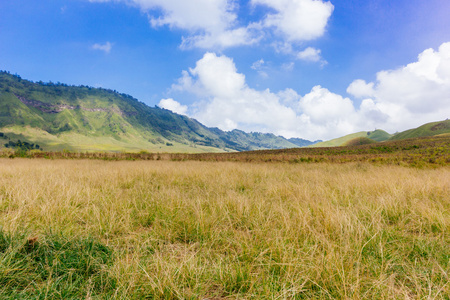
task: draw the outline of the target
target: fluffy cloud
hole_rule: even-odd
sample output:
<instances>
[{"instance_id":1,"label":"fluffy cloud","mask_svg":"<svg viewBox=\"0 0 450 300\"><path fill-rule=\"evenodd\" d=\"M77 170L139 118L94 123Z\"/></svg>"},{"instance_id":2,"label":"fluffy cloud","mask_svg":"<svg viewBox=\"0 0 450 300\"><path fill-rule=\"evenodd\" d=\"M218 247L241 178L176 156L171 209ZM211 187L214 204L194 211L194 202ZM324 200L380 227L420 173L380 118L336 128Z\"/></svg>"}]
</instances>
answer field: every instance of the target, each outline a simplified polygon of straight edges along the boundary
<instances>
[{"instance_id":1,"label":"fluffy cloud","mask_svg":"<svg viewBox=\"0 0 450 300\"><path fill-rule=\"evenodd\" d=\"M297 59L309 62L318 62L323 66L327 64L327 60L326 62L321 56L321 51L322 50L311 47L309 47L302 51L297 53Z\"/></svg>"},{"instance_id":2,"label":"fluffy cloud","mask_svg":"<svg viewBox=\"0 0 450 300\"><path fill-rule=\"evenodd\" d=\"M245 76L238 72L232 59L212 53L207 53L196 64L195 68L183 72L183 76L179 80L172 88L178 91L187 91L195 94L203 100L192 106L192 116L208 126L218 127L224 130L241 129L248 131L254 131L271 132L289 137L298 136L313 139L318 137L325 138L330 138L337 134L347 134L356 128L345 119L355 111L350 100L330 92L326 89L319 86L313 88L310 93L302 97L290 88L273 94L269 89L259 91L249 87L246 83Z\"/></svg>"},{"instance_id":3,"label":"fluffy cloud","mask_svg":"<svg viewBox=\"0 0 450 300\"><path fill-rule=\"evenodd\" d=\"M380 71L376 77L376 82L367 83L362 80L355 80L349 87L347 91L356 97L368 97L361 106L367 107L371 106L373 110L384 113L384 122L379 123L380 127L393 131L406 129L428 121L444 119L450 117L450 43L445 43L440 46L438 51L427 49L419 55L417 61L395 70Z\"/></svg>"},{"instance_id":4,"label":"fluffy cloud","mask_svg":"<svg viewBox=\"0 0 450 300\"><path fill-rule=\"evenodd\" d=\"M367 83L363 80L359 79L354 81L353 81L347 89L347 92L357 98L371 97L374 93L373 87L375 83Z\"/></svg>"},{"instance_id":5,"label":"fluffy cloud","mask_svg":"<svg viewBox=\"0 0 450 300\"><path fill-rule=\"evenodd\" d=\"M249 22L239 18L239 6L235 0L110 0L88 0L92 2L101 2L122 1L138 7L144 12L148 14L151 26L156 27L166 26L187 31L188 35L182 38L181 48L187 48L220 49L237 46L257 44L267 36L278 37L287 44L315 39L323 35L329 18L333 10L333 4L319 0L251 0L252 5L262 5L273 9L277 13L270 13L255 22Z\"/></svg>"},{"instance_id":6,"label":"fluffy cloud","mask_svg":"<svg viewBox=\"0 0 450 300\"><path fill-rule=\"evenodd\" d=\"M112 48L112 44L109 42L104 43L106 44L101 44L95 43L97 44L92 45L92 49L97 50L104 51L106 53L110 53L110 52Z\"/></svg>"},{"instance_id":7,"label":"fluffy cloud","mask_svg":"<svg viewBox=\"0 0 450 300\"><path fill-rule=\"evenodd\" d=\"M419 55L418 61L395 70L382 71L377 74L377 82L371 83L356 79L348 88L348 92L358 98L363 98L359 107L349 98L336 94L321 86L316 86L304 96L298 95L294 89L288 89L275 93L268 90L257 90L248 86L244 75L238 72L232 59L207 52L196 64L195 68L184 71L177 84L171 87L175 90L194 93L202 100L191 106L192 116L209 126L216 126L225 130L231 130L237 128L248 131L271 132L288 137L300 137L310 139L329 139L362 130L371 130L379 128L392 132L412 128L427 122L445 119L450 116L450 43L445 43L436 51L429 49ZM260 60L255 66L260 65Z\"/></svg>"},{"instance_id":8,"label":"fluffy cloud","mask_svg":"<svg viewBox=\"0 0 450 300\"><path fill-rule=\"evenodd\" d=\"M196 93L204 101L196 104L193 116L209 126L216 126L225 130L239 128L251 131L271 131L276 128L289 130L294 124L296 114L293 109L282 105L279 97L268 90L258 91L251 88L246 84L244 75L237 72L234 62L226 56L218 56L213 53L206 53L203 58L199 60L194 68L184 72L177 85L172 88Z\"/></svg>"},{"instance_id":9,"label":"fluffy cloud","mask_svg":"<svg viewBox=\"0 0 450 300\"><path fill-rule=\"evenodd\" d=\"M250 2L254 5L265 5L275 10L276 12L272 14L268 14L262 22L263 27L275 28L276 32L282 35L290 42L306 41L318 38L323 35L329 18L334 10L334 6L329 2L324 2L320 0L253 0Z\"/></svg>"},{"instance_id":10,"label":"fluffy cloud","mask_svg":"<svg viewBox=\"0 0 450 300\"><path fill-rule=\"evenodd\" d=\"M179 29L187 31L189 35L183 38L181 45L182 48L190 48L194 47L207 49L214 48L224 48L242 45L248 45L256 43L261 39L261 35L256 32L251 24L244 26L238 26L236 9L238 8L234 1L228 0L120 0L116 0L128 3L138 7L144 12L148 14L149 20L152 27L156 27L167 26L173 29ZM91 2L110 2L115 0L89 0Z\"/></svg>"},{"instance_id":11,"label":"fluffy cloud","mask_svg":"<svg viewBox=\"0 0 450 300\"><path fill-rule=\"evenodd\" d=\"M170 110L175 113L183 115L185 115L188 109L189 108L185 105L183 105L171 98L167 98L169 99L161 99L159 103L158 104L159 107Z\"/></svg>"},{"instance_id":12,"label":"fluffy cloud","mask_svg":"<svg viewBox=\"0 0 450 300\"><path fill-rule=\"evenodd\" d=\"M298 53L297 56L298 59L308 61L317 62L321 60L321 55L320 57L321 50L310 47L309 47L304 50Z\"/></svg>"}]
</instances>

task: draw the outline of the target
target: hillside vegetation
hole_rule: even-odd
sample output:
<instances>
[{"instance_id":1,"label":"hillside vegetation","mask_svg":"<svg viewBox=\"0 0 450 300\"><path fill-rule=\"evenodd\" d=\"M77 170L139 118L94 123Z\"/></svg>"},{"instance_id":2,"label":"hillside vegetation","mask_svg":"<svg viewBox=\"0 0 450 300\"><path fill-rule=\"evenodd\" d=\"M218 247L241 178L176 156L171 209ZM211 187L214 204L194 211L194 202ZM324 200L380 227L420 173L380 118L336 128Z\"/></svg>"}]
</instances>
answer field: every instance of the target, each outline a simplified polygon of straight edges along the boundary
<instances>
[{"instance_id":1,"label":"hillside vegetation","mask_svg":"<svg viewBox=\"0 0 450 300\"><path fill-rule=\"evenodd\" d=\"M417 128L408 130L395 134L390 140L398 140L412 138L431 136L450 133L450 120L446 120L444 121L434 122L425 124Z\"/></svg>"},{"instance_id":2,"label":"hillside vegetation","mask_svg":"<svg viewBox=\"0 0 450 300\"><path fill-rule=\"evenodd\" d=\"M437 135L437 136L396 141L388 141L381 143L372 143L361 145L321 148L297 148L274 150L265 150L225 153L203 153L199 154L177 153L157 153L141 152L137 153L85 152L50 152L38 150L18 150L7 149L0 152L0 157L7 157L11 158L20 157L56 159L54 158L77 159L127 160L157 160L186 161L190 160L199 161L261 162L270 163L278 162L289 163L347 163L362 162L420 167L431 166L444 166L450 164L450 135Z\"/></svg>"},{"instance_id":3,"label":"hillside vegetation","mask_svg":"<svg viewBox=\"0 0 450 300\"><path fill-rule=\"evenodd\" d=\"M310 147L333 147L351 145L357 145L358 138L361 143L361 141L369 142L367 139L379 142L390 140L392 141L432 136L450 134L450 120L434 122L425 124L417 128L411 129L392 135L382 130L377 130L370 132L362 131L327 141L319 142L309 146Z\"/></svg>"},{"instance_id":4,"label":"hillside vegetation","mask_svg":"<svg viewBox=\"0 0 450 300\"><path fill-rule=\"evenodd\" d=\"M376 141L366 137L359 137L350 140L346 142L345 142L343 146L354 146L365 145L370 144L377 143Z\"/></svg>"},{"instance_id":5,"label":"hillside vegetation","mask_svg":"<svg viewBox=\"0 0 450 300\"><path fill-rule=\"evenodd\" d=\"M86 86L70 86L60 83L31 82L5 72L0 72L0 132L7 133L10 138L15 138L32 143L36 143L46 150L103 151L138 151L142 150L168 152L207 152L289 148L298 146L284 138L273 134L247 133L237 130L225 132L216 128L208 128L195 120L157 107L150 107L128 95L105 89Z\"/></svg>"},{"instance_id":6,"label":"hillside vegetation","mask_svg":"<svg viewBox=\"0 0 450 300\"><path fill-rule=\"evenodd\" d=\"M382 130L379 129L371 132L369 131L363 131L351 134L341 137L327 141L317 143L309 146L310 147L333 147L342 146L344 145L351 140L358 138L368 138L372 140L380 142L383 141L388 140L392 135Z\"/></svg>"}]
</instances>

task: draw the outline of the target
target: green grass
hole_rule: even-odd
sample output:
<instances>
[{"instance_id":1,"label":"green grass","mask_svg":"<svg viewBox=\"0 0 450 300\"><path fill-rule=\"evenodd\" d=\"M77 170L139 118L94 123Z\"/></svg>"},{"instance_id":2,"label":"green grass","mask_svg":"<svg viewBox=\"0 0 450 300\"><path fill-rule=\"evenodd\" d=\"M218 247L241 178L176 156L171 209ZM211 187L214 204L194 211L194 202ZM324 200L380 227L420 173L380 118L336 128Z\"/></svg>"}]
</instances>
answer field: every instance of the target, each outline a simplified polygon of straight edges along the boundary
<instances>
[{"instance_id":1,"label":"green grass","mask_svg":"<svg viewBox=\"0 0 450 300\"><path fill-rule=\"evenodd\" d=\"M380 142L385 141L392 137L392 134L390 134L385 131L378 129L374 131L369 133L367 137L373 140Z\"/></svg>"},{"instance_id":2,"label":"green grass","mask_svg":"<svg viewBox=\"0 0 450 300\"><path fill-rule=\"evenodd\" d=\"M436 135L436 136L385 142L380 143L370 142L369 144L321 148L298 148L275 150L265 150L242 152L218 153L169 153L141 151L137 152L118 152L98 151L94 152L62 151L57 152L36 150L25 151L24 148L20 151L9 149L0 150L0 157L20 157L37 158L91 159L114 160L160 160L183 161L191 160L202 161L220 161L273 163L277 162L290 163L314 163L325 162L342 164L343 163L366 162L366 163L398 165L416 167L431 167L444 166L450 164L450 135L446 134ZM354 141L359 144L361 139L357 137Z\"/></svg>"},{"instance_id":3,"label":"green grass","mask_svg":"<svg viewBox=\"0 0 450 300\"><path fill-rule=\"evenodd\" d=\"M425 124L417 128L408 130L400 133L395 134L390 140L398 140L412 138L432 136L443 134L450 133L450 120L446 120L444 121L434 122Z\"/></svg>"},{"instance_id":4,"label":"green grass","mask_svg":"<svg viewBox=\"0 0 450 300\"><path fill-rule=\"evenodd\" d=\"M388 133L382 130L376 130L372 132L363 131L351 134L341 137L327 141L317 143L307 147L311 147L314 148L321 147L334 147L346 145L346 143L354 139L359 138L368 138L379 142L387 140L392 136Z\"/></svg>"},{"instance_id":5,"label":"green grass","mask_svg":"<svg viewBox=\"0 0 450 300\"><path fill-rule=\"evenodd\" d=\"M350 140L346 142L345 142L343 146L353 146L366 145L376 143L376 141L366 137L359 137Z\"/></svg>"},{"instance_id":6,"label":"green grass","mask_svg":"<svg viewBox=\"0 0 450 300\"><path fill-rule=\"evenodd\" d=\"M117 137L105 135L95 136L82 134L74 132L65 132L55 135L51 134L44 130L37 128L18 126L7 126L9 127L0 128L0 132L3 133L13 141L21 140L40 145L43 150L48 151L60 151L67 150L72 151L87 152L138 152L142 151L155 152L165 152L169 153L174 152L195 153L210 152L214 153L224 151L217 148L192 144L188 145L183 143L175 142L170 142L172 146L167 145L168 140L161 139L161 142L154 143L149 140L144 140L139 134L133 135L124 135ZM0 138L0 149L4 148L4 144L8 142L8 139Z\"/></svg>"},{"instance_id":7,"label":"green grass","mask_svg":"<svg viewBox=\"0 0 450 300\"><path fill-rule=\"evenodd\" d=\"M0 295L2 299L74 299L89 298L98 294L105 296L112 295L116 287L116 280L107 273L114 260L112 249L91 238L68 238L61 235L49 234L28 238L23 232L9 234L0 229Z\"/></svg>"}]
</instances>

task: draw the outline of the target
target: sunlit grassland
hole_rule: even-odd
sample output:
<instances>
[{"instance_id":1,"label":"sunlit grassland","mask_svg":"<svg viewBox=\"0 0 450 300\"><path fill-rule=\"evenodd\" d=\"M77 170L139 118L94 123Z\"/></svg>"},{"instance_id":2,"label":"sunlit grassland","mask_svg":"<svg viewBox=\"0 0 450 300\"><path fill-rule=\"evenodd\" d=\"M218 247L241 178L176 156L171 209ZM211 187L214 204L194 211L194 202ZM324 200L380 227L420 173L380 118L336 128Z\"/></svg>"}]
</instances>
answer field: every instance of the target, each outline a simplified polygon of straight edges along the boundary
<instances>
[{"instance_id":1,"label":"sunlit grassland","mask_svg":"<svg viewBox=\"0 0 450 300\"><path fill-rule=\"evenodd\" d=\"M342 164L320 163L310 164L174 161L121 161L20 159L0 159L0 298L143 299L450 299L450 168L446 166L422 169L392 165L375 165L363 162Z\"/></svg>"}]
</instances>

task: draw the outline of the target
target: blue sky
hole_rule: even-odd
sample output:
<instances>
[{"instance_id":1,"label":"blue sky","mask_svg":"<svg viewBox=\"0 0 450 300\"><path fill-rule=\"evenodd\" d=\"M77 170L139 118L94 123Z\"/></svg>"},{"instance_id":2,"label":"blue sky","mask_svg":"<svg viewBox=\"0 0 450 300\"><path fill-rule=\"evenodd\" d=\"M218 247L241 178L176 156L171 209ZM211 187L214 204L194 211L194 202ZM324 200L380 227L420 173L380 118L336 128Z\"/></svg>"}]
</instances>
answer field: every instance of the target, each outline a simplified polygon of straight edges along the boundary
<instances>
[{"instance_id":1,"label":"blue sky","mask_svg":"<svg viewBox=\"0 0 450 300\"><path fill-rule=\"evenodd\" d=\"M313 139L328 139L361 130L380 128L393 132L414 127L426 122L449 118L450 112L450 1L446 0L370 0L366 1L346 0L240 0L39 0L0 0L0 69L16 73L27 79L97 86L114 89L131 95L151 106L157 105L195 118L207 125L227 130L236 128L248 131L271 132L285 136Z\"/></svg>"}]
</instances>

